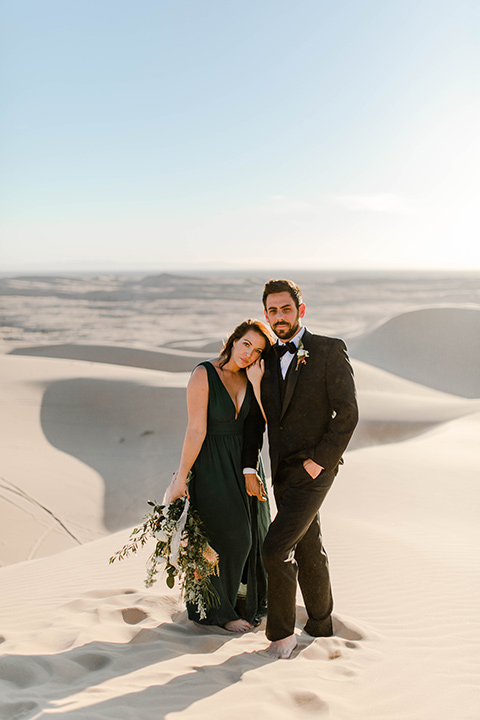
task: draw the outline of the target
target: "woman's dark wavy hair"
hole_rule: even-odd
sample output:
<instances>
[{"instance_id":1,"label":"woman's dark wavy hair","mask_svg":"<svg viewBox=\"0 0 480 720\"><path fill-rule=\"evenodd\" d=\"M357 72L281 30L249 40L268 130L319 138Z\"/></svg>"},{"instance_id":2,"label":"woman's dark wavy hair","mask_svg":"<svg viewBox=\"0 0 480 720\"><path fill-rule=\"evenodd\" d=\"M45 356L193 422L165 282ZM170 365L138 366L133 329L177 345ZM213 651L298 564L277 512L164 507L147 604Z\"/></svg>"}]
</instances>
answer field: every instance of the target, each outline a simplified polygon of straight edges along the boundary
<instances>
[{"instance_id":1,"label":"woman's dark wavy hair","mask_svg":"<svg viewBox=\"0 0 480 720\"><path fill-rule=\"evenodd\" d=\"M275 340L269 327L264 323L258 320L251 319L247 319L236 327L232 333L225 342L220 353L220 359L219 364L221 368L229 361L231 354L234 342L242 338L248 331L252 330L265 338L266 344L265 349L262 354L269 350L272 345L274 344Z\"/></svg>"}]
</instances>

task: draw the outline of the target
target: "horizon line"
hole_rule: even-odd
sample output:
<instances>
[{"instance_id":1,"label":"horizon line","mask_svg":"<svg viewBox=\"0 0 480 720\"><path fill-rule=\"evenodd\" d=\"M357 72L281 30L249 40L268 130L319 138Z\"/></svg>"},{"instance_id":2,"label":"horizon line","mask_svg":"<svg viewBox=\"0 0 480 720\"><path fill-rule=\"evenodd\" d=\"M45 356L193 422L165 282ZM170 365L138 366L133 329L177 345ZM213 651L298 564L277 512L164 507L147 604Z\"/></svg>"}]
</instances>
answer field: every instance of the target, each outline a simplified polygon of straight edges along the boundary
<instances>
[{"instance_id":1,"label":"horizon line","mask_svg":"<svg viewBox=\"0 0 480 720\"><path fill-rule=\"evenodd\" d=\"M222 266L212 268L172 267L155 269L150 267L126 268L101 266L97 267L81 267L76 269L63 267L37 268L14 268L6 270L0 270L0 277L5 278L19 276L46 276L54 274L61 274L70 275L87 274L91 275L102 274L121 275L119 274L172 275L184 274L189 276L195 274L242 273L258 274L271 273L283 273L292 274L296 273L353 274L416 273L441 274L480 274L480 267L457 267L453 268L437 267L371 267L353 268L325 267L321 268L303 267L287 268L273 267L269 268L257 267L259 268Z\"/></svg>"}]
</instances>

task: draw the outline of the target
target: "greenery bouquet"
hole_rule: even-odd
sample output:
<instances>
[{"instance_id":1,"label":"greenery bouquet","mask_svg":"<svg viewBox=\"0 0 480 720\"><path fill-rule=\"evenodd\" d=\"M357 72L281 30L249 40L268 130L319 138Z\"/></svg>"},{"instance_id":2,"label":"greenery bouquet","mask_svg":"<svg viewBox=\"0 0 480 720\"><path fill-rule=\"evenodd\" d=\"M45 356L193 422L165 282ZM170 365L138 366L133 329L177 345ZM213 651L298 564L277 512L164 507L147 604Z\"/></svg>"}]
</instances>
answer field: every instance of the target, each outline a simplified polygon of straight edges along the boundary
<instances>
[{"instance_id":1,"label":"greenery bouquet","mask_svg":"<svg viewBox=\"0 0 480 720\"><path fill-rule=\"evenodd\" d=\"M153 509L143 517L143 525L133 530L127 544L110 558L110 563L123 559L143 548L146 543L152 538L156 540L155 548L147 562L147 576L144 584L149 587L155 582L159 563L165 563L166 581L168 587L173 588L177 577L185 601L196 605L201 620L205 618L207 610L218 605L219 597L211 582L211 576L218 573L218 555L208 542L200 519L197 513L190 508L189 500L184 496L167 505L162 505L152 501L147 502Z\"/></svg>"}]
</instances>

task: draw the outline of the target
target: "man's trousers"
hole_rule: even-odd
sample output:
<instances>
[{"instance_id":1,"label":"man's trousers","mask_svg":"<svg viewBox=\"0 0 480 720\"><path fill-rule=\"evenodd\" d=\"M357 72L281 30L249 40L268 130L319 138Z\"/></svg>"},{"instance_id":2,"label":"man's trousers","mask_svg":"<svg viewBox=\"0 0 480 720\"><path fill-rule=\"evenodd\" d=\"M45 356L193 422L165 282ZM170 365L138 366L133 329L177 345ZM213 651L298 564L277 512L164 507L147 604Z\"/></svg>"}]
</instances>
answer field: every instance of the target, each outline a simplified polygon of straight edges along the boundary
<instances>
[{"instance_id":1,"label":"man's trousers","mask_svg":"<svg viewBox=\"0 0 480 720\"><path fill-rule=\"evenodd\" d=\"M263 557L268 576L268 602L266 635L271 642L293 635L295 626L297 577L302 593L308 615L305 631L312 636L329 636L333 633L331 616L333 604L327 556L322 543L319 510L335 477L337 471L322 471L316 479L312 479L305 469L301 460L294 463L281 463L276 473L273 484L277 508L277 514L270 527L264 542Z\"/></svg>"}]
</instances>

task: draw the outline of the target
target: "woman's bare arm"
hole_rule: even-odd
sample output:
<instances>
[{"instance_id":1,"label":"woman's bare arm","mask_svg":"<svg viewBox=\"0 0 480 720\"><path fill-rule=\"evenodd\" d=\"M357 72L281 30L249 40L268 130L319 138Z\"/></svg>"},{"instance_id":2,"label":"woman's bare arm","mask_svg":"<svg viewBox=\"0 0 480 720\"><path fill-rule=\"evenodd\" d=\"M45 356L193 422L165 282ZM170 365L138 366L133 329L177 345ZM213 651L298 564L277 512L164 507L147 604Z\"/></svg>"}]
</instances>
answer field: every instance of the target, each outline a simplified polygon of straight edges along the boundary
<instances>
[{"instance_id":1,"label":"woman's bare arm","mask_svg":"<svg viewBox=\"0 0 480 720\"><path fill-rule=\"evenodd\" d=\"M208 380L207 371L204 366L199 366L194 370L187 387L187 399L188 421L184 439L179 467L165 494L165 503L173 502L176 498L184 496L187 491L187 476L200 451L206 435L207 427L208 389Z\"/></svg>"}]
</instances>

